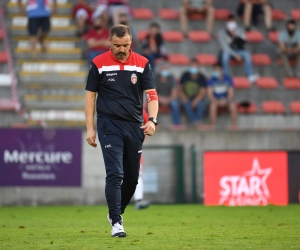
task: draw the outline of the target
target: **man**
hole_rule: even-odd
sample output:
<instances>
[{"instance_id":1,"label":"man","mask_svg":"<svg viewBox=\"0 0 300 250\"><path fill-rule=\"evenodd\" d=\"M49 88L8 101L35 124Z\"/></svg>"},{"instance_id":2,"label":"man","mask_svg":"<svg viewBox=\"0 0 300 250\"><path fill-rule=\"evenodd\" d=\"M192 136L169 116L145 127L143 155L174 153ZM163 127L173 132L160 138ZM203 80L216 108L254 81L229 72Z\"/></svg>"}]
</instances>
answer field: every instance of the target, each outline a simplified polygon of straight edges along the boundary
<instances>
[{"instance_id":1,"label":"man","mask_svg":"<svg viewBox=\"0 0 300 250\"><path fill-rule=\"evenodd\" d=\"M241 0L239 5L238 8L237 13L239 16L243 16L244 22L244 26L247 31L251 31L251 20L253 24L257 26L259 17L263 14L264 16L264 20L266 28L270 31L276 30L275 29L272 25L272 7L269 2L268 0Z\"/></svg>"},{"instance_id":2,"label":"man","mask_svg":"<svg viewBox=\"0 0 300 250\"><path fill-rule=\"evenodd\" d=\"M235 104L233 101L234 91L232 78L228 75L224 73L220 64L214 64L214 70L212 76L208 82L208 96L210 101L210 105L209 114L212 126L216 126L217 114L219 108L227 108L229 109L232 125L232 126L236 126L237 113Z\"/></svg>"},{"instance_id":3,"label":"man","mask_svg":"<svg viewBox=\"0 0 300 250\"><path fill-rule=\"evenodd\" d=\"M229 15L226 23L226 27L219 32L219 39L221 46L222 52L221 59L224 72L227 76L229 73L229 67L230 59L235 59L238 63L244 61L245 69L248 79L251 83L255 83L259 76L257 74L253 74L253 68L252 64L251 55L248 51L245 50L246 38L244 31L238 27L233 15Z\"/></svg>"},{"instance_id":4,"label":"man","mask_svg":"<svg viewBox=\"0 0 300 250\"><path fill-rule=\"evenodd\" d=\"M28 31L30 36L31 46L31 57L34 59L36 56L36 48L37 38L38 32L41 27L42 32L38 39L41 45L42 51L46 51L45 39L50 30L50 22L51 8L48 0L28 0L26 8L28 19ZM18 0L19 9L21 14L23 15L24 11L22 3L22 0ZM53 13L56 13L57 5L55 0L53 0Z\"/></svg>"},{"instance_id":5,"label":"man","mask_svg":"<svg viewBox=\"0 0 300 250\"><path fill-rule=\"evenodd\" d=\"M297 30L296 21L292 19L291 19L286 22L286 29L281 32L280 31L279 38L280 54L284 67L286 73L288 77L294 77L292 76L300 77L300 32ZM289 59L296 59L296 70L295 74L293 74L292 69L289 63Z\"/></svg>"},{"instance_id":6,"label":"man","mask_svg":"<svg viewBox=\"0 0 300 250\"><path fill-rule=\"evenodd\" d=\"M163 36L160 32L160 28L159 24L155 22L150 24L149 28L149 32L145 39L143 40L142 44L143 50L143 54L149 61L153 70L154 73L155 71L155 59L162 58L166 58L166 48L164 42Z\"/></svg>"},{"instance_id":7,"label":"man","mask_svg":"<svg viewBox=\"0 0 300 250\"><path fill-rule=\"evenodd\" d=\"M125 13L121 13L120 12L119 17L120 24L126 25L130 27L132 34L132 42L131 49L136 50L138 46L138 41L139 43L136 30L130 25L129 24L128 15Z\"/></svg>"},{"instance_id":8,"label":"man","mask_svg":"<svg viewBox=\"0 0 300 250\"><path fill-rule=\"evenodd\" d=\"M171 108L172 116L173 120L173 124L172 128L174 128L179 127L180 123L180 115L178 99L178 90L175 78L174 77L170 71L169 66L166 62L161 68L159 74L157 74L155 78L156 88L159 98L159 105L163 107L166 106Z\"/></svg>"},{"instance_id":9,"label":"man","mask_svg":"<svg viewBox=\"0 0 300 250\"><path fill-rule=\"evenodd\" d=\"M215 11L213 6L212 4L212 0L182 0L182 5L180 9L180 20L182 32L187 36L188 30L187 25L189 16L193 14L202 14L206 15L206 29L211 35L212 33L214 21L214 15Z\"/></svg>"},{"instance_id":10,"label":"man","mask_svg":"<svg viewBox=\"0 0 300 250\"><path fill-rule=\"evenodd\" d=\"M86 88L86 97L85 108L87 132L86 139L91 147L96 147L96 134L94 130L94 113L96 96L98 93L97 102L97 120L98 138L100 142L106 169L106 182L105 193L109 211L107 218L112 228L111 234L115 237L125 237L126 235L123 226L123 220L121 214L123 214L135 191L139 176L140 160L142 149L142 145L145 135L153 135L155 131L156 119L158 111L158 99L152 75L151 68L147 59L137 54L130 49L132 39L130 27L123 25L116 25L111 28L109 36L109 41L111 46L110 50L94 58L90 67ZM148 105L149 120L143 125L143 96L145 91Z\"/></svg>"},{"instance_id":11,"label":"man","mask_svg":"<svg viewBox=\"0 0 300 250\"><path fill-rule=\"evenodd\" d=\"M109 30L105 27L101 18L97 18L93 20L93 29L88 32L84 37L84 39L87 43L88 49L88 55L89 63L91 63L94 58L95 57L105 52L110 48L110 44L108 40L109 32Z\"/></svg>"},{"instance_id":12,"label":"man","mask_svg":"<svg viewBox=\"0 0 300 250\"><path fill-rule=\"evenodd\" d=\"M206 105L205 99L206 91L206 80L204 76L200 73L198 69L198 65L196 59L192 59L190 66L188 71L183 73L180 80L180 85L179 92L180 98L184 106L187 115L190 120L195 124L199 123L201 121Z\"/></svg>"}]
</instances>

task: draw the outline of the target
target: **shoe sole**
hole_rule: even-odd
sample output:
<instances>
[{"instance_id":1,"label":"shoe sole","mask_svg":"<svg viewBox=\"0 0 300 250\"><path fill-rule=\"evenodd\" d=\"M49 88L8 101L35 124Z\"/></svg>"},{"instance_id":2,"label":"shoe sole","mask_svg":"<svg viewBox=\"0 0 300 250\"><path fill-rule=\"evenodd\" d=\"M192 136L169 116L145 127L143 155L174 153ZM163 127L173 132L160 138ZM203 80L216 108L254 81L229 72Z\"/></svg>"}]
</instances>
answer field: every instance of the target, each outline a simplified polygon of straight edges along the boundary
<instances>
[{"instance_id":1,"label":"shoe sole","mask_svg":"<svg viewBox=\"0 0 300 250\"><path fill-rule=\"evenodd\" d=\"M114 235L112 235L112 237L121 238L126 237L126 233L124 232L120 232L122 233L118 233ZM112 228L111 218L110 220L109 215L110 214L107 214L107 220L109 223ZM123 218L121 215L122 225L123 223Z\"/></svg>"}]
</instances>

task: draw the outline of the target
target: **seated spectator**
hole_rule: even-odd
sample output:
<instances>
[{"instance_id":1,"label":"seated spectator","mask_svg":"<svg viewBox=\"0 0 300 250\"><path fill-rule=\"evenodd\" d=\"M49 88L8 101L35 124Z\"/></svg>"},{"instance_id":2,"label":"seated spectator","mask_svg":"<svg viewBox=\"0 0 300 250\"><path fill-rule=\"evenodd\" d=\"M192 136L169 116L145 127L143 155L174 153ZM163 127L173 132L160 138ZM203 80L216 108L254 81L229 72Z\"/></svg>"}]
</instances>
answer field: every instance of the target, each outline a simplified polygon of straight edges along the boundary
<instances>
[{"instance_id":1,"label":"seated spectator","mask_svg":"<svg viewBox=\"0 0 300 250\"><path fill-rule=\"evenodd\" d=\"M131 13L130 6L128 0L107 0L108 10L109 16L112 20L113 21L113 25L119 24L120 22L119 17L120 13L126 13L128 17L129 15L130 17Z\"/></svg>"},{"instance_id":2,"label":"seated spectator","mask_svg":"<svg viewBox=\"0 0 300 250\"><path fill-rule=\"evenodd\" d=\"M83 37L86 42L87 42L88 50L88 59L90 63L93 59L93 58L109 50L110 46L110 44L108 40L109 34L109 30L105 27L101 18L97 18L93 20L93 29L92 29Z\"/></svg>"},{"instance_id":3,"label":"seated spectator","mask_svg":"<svg viewBox=\"0 0 300 250\"><path fill-rule=\"evenodd\" d=\"M284 67L285 70L288 77L294 77L292 76L300 77L300 32L297 30L296 21L292 19L286 22L286 29L280 32L279 37L280 54ZM296 70L295 74L293 74L292 69L289 63L289 59L296 59Z\"/></svg>"},{"instance_id":4,"label":"seated spectator","mask_svg":"<svg viewBox=\"0 0 300 250\"><path fill-rule=\"evenodd\" d=\"M180 79L180 83L179 94L187 115L192 122L196 124L200 122L203 116L206 106L206 102L205 98L206 94L206 78L200 73L196 59L192 59L188 71L184 72Z\"/></svg>"},{"instance_id":5,"label":"seated spectator","mask_svg":"<svg viewBox=\"0 0 300 250\"><path fill-rule=\"evenodd\" d=\"M239 5L238 8L237 13L239 16L243 16L245 29L248 31L252 30L251 29L251 23L256 26L258 25L258 19L260 15L264 15L264 20L266 28L270 31L271 31L276 29L272 26L272 8L268 0L241 0Z\"/></svg>"},{"instance_id":6,"label":"seated spectator","mask_svg":"<svg viewBox=\"0 0 300 250\"><path fill-rule=\"evenodd\" d=\"M219 39L221 46L222 51L221 58L223 69L225 74L228 75L229 73L229 69L230 59L235 59L238 63L244 61L245 69L248 79L252 84L257 80L259 76L257 74L253 74L253 69L251 55L248 51L245 50L246 38L245 34L243 30L237 26L234 15L229 15L228 19L226 23L226 27L219 32Z\"/></svg>"},{"instance_id":7,"label":"seated spectator","mask_svg":"<svg viewBox=\"0 0 300 250\"><path fill-rule=\"evenodd\" d=\"M26 6L26 10L28 18L28 31L30 36L31 50L31 55L32 59L36 59L36 44L38 40L41 45L42 51L46 51L46 47L45 40L50 30L50 25L51 9L48 1L44 2L40 1L28 1ZM21 15L25 14L21 0L18 0L18 4ZM57 5L56 0L54 0L53 10L52 13L55 14L57 10ZM39 30L40 28L42 31L39 35Z\"/></svg>"},{"instance_id":8,"label":"seated spectator","mask_svg":"<svg viewBox=\"0 0 300 250\"><path fill-rule=\"evenodd\" d=\"M100 18L102 19L104 24L107 25L108 20L107 13L106 11L107 7L104 1L105 0L78 0L78 2L74 7L72 13L73 17L75 20L77 27L77 32L78 36L81 36L87 32L88 28L89 25L92 24L92 20L96 18Z\"/></svg>"},{"instance_id":9,"label":"seated spectator","mask_svg":"<svg viewBox=\"0 0 300 250\"><path fill-rule=\"evenodd\" d=\"M135 28L132 27L129 23L128 17L126 13L121 13L120 12L119 17L120 24L126 25L130 27L132 34L132 42L131 47L134 51L137 48L138 44L138 40L137 33L135 29Z\"/></svg>"},{"instance_id":10,"label":"seated spectator","mask_svg":"<svg viewBox=\"0 0 300 250\"><path fill-rule=\"evenodd\" d=\"M215 12L214 8L212 4L212 0L182 0L182 5L180 9L180 20L182 32L186 35L187 35L188 31L187 25L188 21L188 19L191 15L196 14L206 15L206 30L211 34L213 29L214 19L214 12Z\"/></svg>"},{"instance_id":11,"label":"seated spectator","mask_svg":"<svg viewBox=\"0 0 300 250\"><path fill-rule=\"evenodd\" d=\"M236 106L233 101L234 93L233 82L231 77L223 72L222 68L223 67L219 64L214 65L214 70L212 76L208 82L207 86L208 88L208 95L210 102L209 114L211 122L211 125L215 126L216 124L218 110L219 108L223 109L224 108L229 109L231 120L232 126L236 126L237 115Z\"/></svg>"},{"instance_id":12,"label":"seated spectator","mask_svg":"<svg viewBox=\"0 0 300 250\"><path fill-rule=\"evenodd\" d=\"M151 23L149 27L149 32L148 34L142 43L143 53L143 54L149 61L151 65L153 72L155 72L155 59L162 58L166 58L166 49L165 47L163 38L161 33L160 32L160 26L156 23Z\"/></svg>"},{"instance_id":13,"label":"seated spectator","mask_svg":"<svg viewBox=\"0 0 300 250\"><path fill-rule=\"evenodd\" d=\"M180 115L178 99L178 90L176 82L173 75L171 73L169 69L169 66L166 62L161 68L160 72L156 75L155 80L156 87L159 99L159 103L160 107L165 106L170 107L172 112L173 123L175 126L180 125Z\"/></svg>"}]
</instances>

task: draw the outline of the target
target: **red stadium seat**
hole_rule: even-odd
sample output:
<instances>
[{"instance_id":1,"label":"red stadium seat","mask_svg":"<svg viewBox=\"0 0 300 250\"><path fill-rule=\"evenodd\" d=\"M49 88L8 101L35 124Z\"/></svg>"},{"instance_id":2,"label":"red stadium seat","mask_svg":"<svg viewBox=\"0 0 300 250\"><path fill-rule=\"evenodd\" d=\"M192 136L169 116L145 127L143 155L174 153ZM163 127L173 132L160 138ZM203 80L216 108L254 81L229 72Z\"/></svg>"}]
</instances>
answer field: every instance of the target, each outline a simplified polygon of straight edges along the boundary
<instances>
[{"instance_id":1,"label":"red stadium seat","mask_svg":"<svg viewBox=\"0 0 300 250\"><path fill-rule=\"evenodd\" d=\"M258 109L256 104L252 102L251 102L249 107L243 107L239 105L238 105L237 109L239 113L244 114L252 114L257 113Z\"/></svg>"},{"instance_id":2,"label":"red stadium seat","mask_svg":"<svg viewBox=\"0 0 300 250\"><path fill-rule=\"evenodd\" d=\"M272 18L273 20L282 21L286 19L286 14L280 9L272 9Z\"/></svg>"},{"instance_id":3,"label":"red stadium seat","mask_svg":"<svg viewBox=\"0 0 300 250\"><path fill-rule=\"evenodd\" d=\"M164 33L162 34L165 41L166 42L182 42L184 40L184 36L183 36L182 32L178 31L164 31L166 32L162 32Z\"/></svg>"},{"instance_id":4,"label":"red stadium seat","mask_svg":"<svg viewBox=\"0 0 300 250\"><path fill-rule=\"evenodd\" d=\"M286 78L283 80L283 84L286 89L300 89L300 79L298 78Z\"/></svg>"},{"instance_id":5,"label":"red stadium seat","mask_svg":"<svg viewBox=\"0 0 300 250\"><path fill-rule=\"evenodd\" d=\"M0 110L7 111L11 111L16 110L16 106L14 102L12 100L6 99L0 99Z\"/></svg>"},{"instance_id":6,"label":"red stadium seat","mask_svg":"<svg viewBox=\"0 0 300 250\"><path fill-rule=\"evenodd\" d=\"M215 19L218 20L227 20L228 17L231 13L232 12L227 9L216 9L215 12Z\"/></svg>"},{"instance_id":7,"label":"red stadium seat","mask_svg":"<svg viewBox=\"0 0 300 250\"><path fill-rule=\"evenodd\" d=\"M190 62L190 60L186 54L170 54L169 56L168 54L168 59L170 64L177 65L188 65Z\"/></svg>"},{"instance_id":8,"label":"red stadium seat","mask_svg":"<svg viewBox=\"0 0 300 250\"><path fill-rule=\"evenodd\" d=\"M159 112L162 113L170 113L171 111L170 107L168 106L164 106L166 105L162 106L159 106Z\"/></svg>"},{"instance_id":9,"label":"red stadium seat","mask_svg":"<svg viewBox=\"0 0 300 250\"><path fill-rule=\"evenodd\" d=\"M278 83L276 79L272 77L263 77L259 78L256 82L257 87L263 89L274 89L278 88Z\"/></svg>"},{"instance_id":10,"label":"red stadium seat","mask_svg":"<svg viewBox=\"0 0 300 250\"><path fill-rule=\"evenodd\" d=\"M26 123L12 123L11 126L11 128L29 128L29 125Z\"/></svg>"},{"instance_id":11,"label":"red stadium seat","mask_svg":"<svg viewBox=\"0 0 300 250\"><path fill-rule=\"evenodd\" d=\"M234 87L238 89L247 89L251 88L251 84L247 78L245 77L234 77L233 79Z\"/></svg>"},{"instance_id":12,"label":"red stadium seat","mask_svg":"<svg viewBox=\"0 0 300 250\"><path fill-rule=\"evenodd\" d=\"M8 58L6 52L0 52L0 63L6 63Z\"/></svg>"},{"instance_id":13,"label":"red stadium seat","mask_svg":"<svg viewBox=\"0 0 300 250\"><path fill-rule=\"evenodd\" d=\"M230 63L231 66L237 66L242 65L245 63L242 61L238 61L232 58L231 58L229 63Z\"/></svg>"},{"instance_id":14,"label":"red stadium seat","mask_svg":"<svg viewBox=\"0 0 300 250\"><path fill-rule=\"evenodd\" d=\"M273 114L280 114L285 113L285 108L283 104L279 101L264 101L262 104L262 109L264 113Z\"/></svg>"},{"instance_id":15,"label":"red stadium seat","mask_svg":"<svg viewBox=\"0 0 300 250\"><path fill-rule=\"evenodd\" d=\"M296 60L294 59L289 59L290 64L293 66L297 65L296 64ZM281 58L278 58L277 61L278 65L283 65Z\"/></svg>"},{"instance_id":16,"label":"red stadium seat","mask_svg":"<svg viewBox=\"0 0 300 250\"><path fill-rule=\"evenodd\" d=\"M291 17L296 20L300 20L300 9L295 9L291 10Z\"/></svg>"},{"instance_id":17,"label":"red stadium seat","mask_svg":"<svg viewBox=\"0 0 300 250\"><path fill-rule=\"evenodd\" d=\"M132 10L132 16L136 19L140 19L149 20L153 18L154 16L154 15L151 9L145 8L137 8Z\"/></svg>"},{"instance_id":18,"label":"red stadium seat","mask_svg":"<svg viewBox=\"0 0 300 250\"><path fill-rule=\"evenodd\" d=\"M290 103L289 107L291 112L295 114L300 114L300 101L294 101Z\"/></svg>"},{"instance_id":19,"label":"red stadium seat","mask_svg":"<svg viewBox=\"0 0 300 250\"><path fill-rule=\"evenodd\" d=\"M272 62L270 57L266 54L253 54L252 57L252 61L253 65L260 66L266 66L271 65Z\"/></svg>"},{"instance_id":20,"label":"red stadium seat","mask_svg":"<svg viewBox=\"0 0 300 250\"><path fill-rule=\"evenodd\" d=\"M190 40L194 42L207 42L211 41L211 37L209 33L205 31L190 31L188 35Z\"/></svg>"},{"instance_id":21,"label":"red stadium seat","mask_svg":"<svg viewBox=\"0 0 300 250\"><path fill-rule=\"evenodd\" d=\"M192 14L191 14L187 17L191 20L202 20L206 17L204 15L196 13Z\"/></svg>"},{"instance_id":22,"label":"red stadium seat","mask_svg":"<svg viewBox=\"0 0 300 250\"><path fill-rule=\"evenodd\" d=\"M158 14L160 18L160 19L167 20L177 20L179 18L179 14L177 10L173 9L169 9L165 8L167 9L160 9Z\"/></svg>"},{"instance_id":23,"label":"red stadium seat","mask_svg":"<svg viewBox=\"0 0 300 250\"><path fill-rule=\"evenodd\" d=\"M4 34L3 30L0 29L0 40L2 40L4 36Z\"/></svg>"},{"instance_id":24,"label":"red stadium seat","mask_svg":"<svg viewBox=\"0 0 300 250\"><path fill-rule=\"evenodd\" d=\"M278 38L279 32L277 31L271 31L273 32L269 32L268 36L270 41L274 43L277 43L278 42Z\"/></svg>"},{"instance_id":25,"label":"red stadium seat","mask_svg":"<svg viewBox=\"0 0 300 250\"><path fill-rule=\"evenodd\" d=\"M248 42L251 43L259 43L264 41L264 37L263 34L258 31L250 31L246 32L246 37Z\"/></svg>"},{"instance_id":26,"label":"red stadium seat","mask_svg":"<svg viewBox=\"0 0 300 250\"><path fill-rule=\"evenodd\" d=\"M137 34L138 40L140 41L144 40L149 32L146 30L141 30L143 31L138 31Z\"/></svg>"},{"instance_id":27,"label":"red stadium seat","mask_svg":"<svg viewBox=\"0 0 300 250\"><path fill-rule=\"evenodd\" d=\"M197 56L196 54L196 58L197 62L201 65L206 65L210 66L215 64L216 62L217 64L217 59L215 55L211 54L198 54Z\"/></svg>"}]
</instances>

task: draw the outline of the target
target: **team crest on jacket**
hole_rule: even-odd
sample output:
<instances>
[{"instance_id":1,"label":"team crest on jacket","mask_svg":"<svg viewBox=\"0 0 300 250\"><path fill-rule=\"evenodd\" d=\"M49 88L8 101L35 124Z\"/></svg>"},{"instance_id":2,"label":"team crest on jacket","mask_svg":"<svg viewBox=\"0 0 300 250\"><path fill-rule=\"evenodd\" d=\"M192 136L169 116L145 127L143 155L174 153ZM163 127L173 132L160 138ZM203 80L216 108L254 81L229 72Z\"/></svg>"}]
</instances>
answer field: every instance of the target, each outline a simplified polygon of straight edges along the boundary
<instances>
[{"instance_id":1,"label":"team crest on jacket","mask_svg":"<svg viewBox=\"0 0 300 250\"><path fill-rule=\"evenodd\" d=\"M137 76L134 72L131 76L131 82L134 84L136 84L137 80Z\"/></svg>"}]
</instances>

